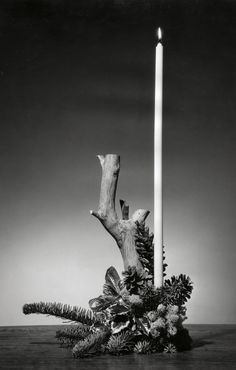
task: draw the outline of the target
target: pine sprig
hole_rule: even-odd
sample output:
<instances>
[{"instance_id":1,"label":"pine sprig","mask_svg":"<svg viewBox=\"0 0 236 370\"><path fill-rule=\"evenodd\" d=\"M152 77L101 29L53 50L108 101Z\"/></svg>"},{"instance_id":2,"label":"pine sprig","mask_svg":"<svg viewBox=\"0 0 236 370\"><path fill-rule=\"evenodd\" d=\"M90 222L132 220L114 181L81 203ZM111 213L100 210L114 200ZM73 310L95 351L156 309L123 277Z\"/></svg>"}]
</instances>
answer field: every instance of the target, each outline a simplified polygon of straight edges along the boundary
<instances>
[{"instance_id":1,"label":"pine sprig","mask_svg":"<svg viewBox=\"0 0 236 370\"><path fill-rule=\"evenodd\" d=\"M111 354L115 355L119 355L125 352L126 352L130 351L133 346L132 339L132 334L128 331L124 332L122 332L118 334L114 335L111 336L106 346L106 350Z\"/></svg>"},{"instance_id":2,"label":"pine sprig","mask_svg":"<svg viewBox=\"0 0 236 370\"><path fill-rule=\"evenodd\" d=\"M169 353L172 354L177 352L177 349L175 345L171 343L169 343L164 346L164 351L165 353Z\"/></svg>"},{"instance_id":3,"label":"pine sprig","mask_svg":"<svg viewBox=\"0 0 236 370\"><path fill-rule=\"evenodd\" d=\"M145 311L151 311L156 309L158 305L158 304L162 302L162 289L157 289L152 285L153 286L148 286L142 291L140 296L143 301L143 304Z\"/></svg>"},{"instance_id":4,"label":"pine sprig","mask_svg":"<svg viewBox=\"0 0 236 370\"><path fill-rule=\"evenodd\" d=\"M146 354L150 352L151 350L151 345L149 341L145 340L137 342L134 348L134 352L138 353L139 354Z\"/></svg>"},{"instance_id":5,"label":"pine sprig","mask_svg":"<svg viewBox=\"0 0 236 370\"><path fill-rule=\"evenodd\" d=\"M73 346L74 344L80 340L85 339L91 332L91 331L90 327L86 325L81 324L76 326L72 325L71 327L65 329L61 329L56 332L56 337L60 342L63 345L69 346Z\"/></svg>"},{"instance_id":6,"label":"pine sprig","mask_svg":"<svg viewBox=\"0 0 236 370\"><path fill-rule=\"evenodd\" d=\"M78 341L76 345L73 348L72 353L74 357L85 357L89 356L94 355L102 351L102 347L106 342L110 335L110 331L106 330L103 330L90 334L83 340Z\"/></svg>"},{"instance_id":7,"label":"pine sprig","mask_svg":"<svg viewBox=\"0 0 236 370\"><path fill-rule=\"evenodd\" d=\"M44 314L62 318L70 321L79 322L83 324L89 325L100 324L101 322L99 318L90 310L87 310L83 308L75 306L71 306L66 304L58 303L54 302L54 303L48 302L50 303L38 302L40 303L25 304L23 307L23 313L27 315L28 314L34 314L32 313L40 314Z\"/></svg>"},{"instance_id":8,"label":"pine sprig","mask_svg":"<svg viewBox=\"0 0 236 370\"><path fill-rule=\"evenodd\" d=\"M176 305L178 306L182 306L191 296L191 295L193 288L192 282L188 276L181 274L178 276L173 276L169 279L165 280L164 289L163 299L163 303Z\"/></svg>"}]
</instances>

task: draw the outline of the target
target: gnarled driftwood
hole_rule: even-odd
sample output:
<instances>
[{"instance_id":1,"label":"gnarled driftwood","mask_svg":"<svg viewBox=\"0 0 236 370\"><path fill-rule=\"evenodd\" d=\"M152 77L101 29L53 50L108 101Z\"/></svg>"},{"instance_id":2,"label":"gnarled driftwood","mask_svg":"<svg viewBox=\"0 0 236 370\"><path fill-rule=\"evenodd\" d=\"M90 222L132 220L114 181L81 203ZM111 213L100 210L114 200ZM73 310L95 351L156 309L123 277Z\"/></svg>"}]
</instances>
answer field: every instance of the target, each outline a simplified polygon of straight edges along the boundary
<instances>
[{"instance_id":1,"label":"gnarled driftwood","mask_svg":"<svg viewBox=\"0 0 236 370\"><path fill-rule=\"evenodd\" d=\"M102 169L102 175L100 197L98 211L90 211L91 214L97 218L116 241L122 256L125 270L127 270L128 266L134 266L138 271L142 271L142 266L139 260L135 245L135 238L137 226L136 222L144 222L150 212L148 210L140 209L136 210L129 219L129 207L125 200L120 200L122 218L119 220L115 207L115 201L120 165L120 157L115 154L108 154L104 156L100 155L97 156L100 162Z\"/></svg>"}]
</instances>

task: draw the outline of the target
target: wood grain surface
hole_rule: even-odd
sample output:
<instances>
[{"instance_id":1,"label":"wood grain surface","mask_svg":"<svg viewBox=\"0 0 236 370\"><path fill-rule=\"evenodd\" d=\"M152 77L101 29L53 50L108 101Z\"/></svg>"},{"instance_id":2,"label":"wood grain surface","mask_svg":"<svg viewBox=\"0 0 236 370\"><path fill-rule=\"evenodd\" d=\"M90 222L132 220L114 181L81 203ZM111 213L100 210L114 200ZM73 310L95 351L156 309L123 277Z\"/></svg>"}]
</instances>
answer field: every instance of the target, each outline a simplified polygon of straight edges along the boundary
<instances>
[{"instance_id":1,"label":"wood grain surface","mask_svg":"<svg viewBox=\"0 0 236 370\"><path fill-rule=\"evenodd\" d=\"M30 326L0 327L0 370L11 369L23 370L32 369L52 369L109 370L152 370L156 369L167 370L172 370L176 369L183 370L215 370L236 369L236 325L186 325L193 339L193 349L187 352L172 354L159 354L143 355L133 354L122 356L101 355L101 356L83 359L73 359L70 349L60 347L55 337L55 333L59 326Z\"/></svg>"}]
</instances>

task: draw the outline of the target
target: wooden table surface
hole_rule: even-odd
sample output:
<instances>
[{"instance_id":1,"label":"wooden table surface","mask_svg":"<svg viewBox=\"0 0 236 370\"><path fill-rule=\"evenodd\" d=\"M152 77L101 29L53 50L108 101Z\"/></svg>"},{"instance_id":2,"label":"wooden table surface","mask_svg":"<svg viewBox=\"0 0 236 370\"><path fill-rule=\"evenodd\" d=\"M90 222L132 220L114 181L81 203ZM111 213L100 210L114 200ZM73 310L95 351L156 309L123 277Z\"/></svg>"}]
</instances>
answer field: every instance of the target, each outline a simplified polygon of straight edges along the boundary
<instances>
[{"instance_id":1,"label":"wooden table surface","mask_svg":"<svg viewBox=\"0 0 236 370\"><path fill-rule=\"evenodd\" d=\"M169 370L173 370L177 369L182 370L215 370L236 369L236 325L186 325L193 339L193 349L187 352L172 354L159 354L143 355L133 354L122 356L103 355L91 358L81 359L73 359L70 349L60 347L55 337L55 333L59 326L28 326L0 327L0 370L11 369L23 370L32 369L53 369L108 370L150 370L154 369Z\"/></svg>"}]
</instances>

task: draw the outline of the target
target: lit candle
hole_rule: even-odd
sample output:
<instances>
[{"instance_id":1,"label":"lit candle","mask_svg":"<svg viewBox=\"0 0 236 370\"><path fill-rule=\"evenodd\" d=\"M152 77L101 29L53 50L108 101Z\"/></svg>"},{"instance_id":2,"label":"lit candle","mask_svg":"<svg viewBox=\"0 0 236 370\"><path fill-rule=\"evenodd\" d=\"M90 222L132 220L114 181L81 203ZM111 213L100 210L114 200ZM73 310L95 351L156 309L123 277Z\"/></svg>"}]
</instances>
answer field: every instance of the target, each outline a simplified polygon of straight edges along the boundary
<instances>
[{"instance_id":1,"label":"lit candle","mask_svg":"<svg viewBox=\"0 0 236 370\"><path fill-rule=\"evenodd\" d=\"M162 94L163 72L163 55L162 36L161 29L158 27L157 36L158 36L156 48L155 63L155 107L154 130L154 284L156 288L160 288L163 284L163 227L162 192Z\"/></svg>"}]
</instances>

